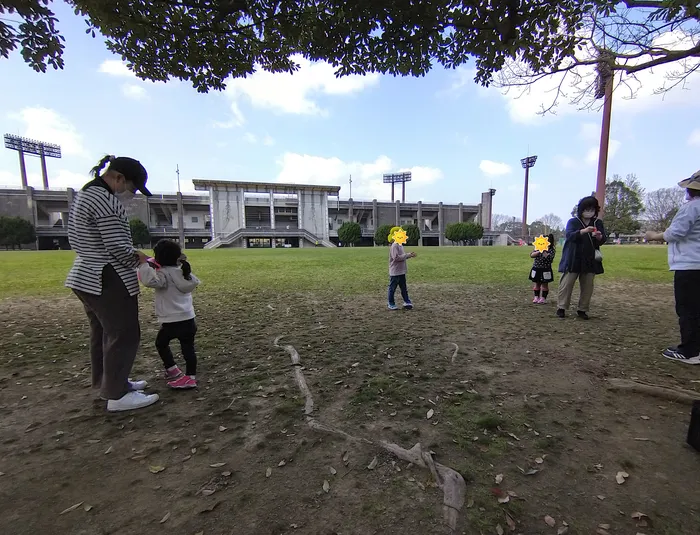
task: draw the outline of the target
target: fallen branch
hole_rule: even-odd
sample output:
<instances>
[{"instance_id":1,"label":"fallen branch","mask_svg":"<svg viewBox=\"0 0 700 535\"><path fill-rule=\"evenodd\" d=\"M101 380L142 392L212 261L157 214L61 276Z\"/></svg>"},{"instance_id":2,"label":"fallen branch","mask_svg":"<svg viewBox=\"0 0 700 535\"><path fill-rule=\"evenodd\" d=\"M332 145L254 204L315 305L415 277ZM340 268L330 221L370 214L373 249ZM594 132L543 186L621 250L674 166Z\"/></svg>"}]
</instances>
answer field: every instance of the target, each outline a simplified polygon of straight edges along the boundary
<instances>
[{"instance_id":1,"label":"fallen branch","mask_svg":"<svg viewBox=\"0 0 700 535\"><path fill-rule=\"evenodd\" d=\"M294 367L295 379L306 400L304 412L306 416L307 424L312 429L340 436L350 441L378 446L384 449L398 458L430 471L437 485L443 492L443 511L445 523L455 532L459 523L460 513L465 501L466 491L466 483L459 472L434 461L431 452L424 451L420 443L415 444L409 451L395 444L384 441L374 442L365 438L354 436L340 429L325 424L312 417L313 407L313 400L301 368L300 356L295 348L291 345L280 346L279 342L284 336L278 336L274 341L275 346L284 350L289 354ZM455 350L452 357L454 363L459 347L453 343Z\"/></svg>"},{"instance_id":2,"label":"fallen branch","mask_svg":"<svg viewBox=\"0 0 700 535\"><path fill-rule=\"evenodd\" d=\"M457 355L459 350L459 346L456 343L452 342L451 341L451 345L453 345L455 349L454 350L451 360L451 363L454 364L456 360Z\"/></svg>"},{"instance_id":3,"label":"fallen branch","mask_svg":"<svg viewBox=\"0 0 700 535\"><path fill-rule=\"evenodd\" d=\"M313 399L300 366L300 358L296 349L291 345L280 346L279 342L284 336L279 336L274 340L274 345L279 348L280 347L289 353L294 367L295 379L297 384L305 398L305 407L304 414L309 417L313 411Z\"/></svg>"},{"instance_id":4,"label":"fallen branch","mask_svg":"<svg viewBox=\"0 0 700 535\"><path fill-rule=\"evenodd\" d=\"M611 390L629 391L687 404L691 404L696 400L700 400L700 393L688 390L673 388L635 381L624 379L619 379L613 378L608 380Z\"/></svg>"}]
</instances>

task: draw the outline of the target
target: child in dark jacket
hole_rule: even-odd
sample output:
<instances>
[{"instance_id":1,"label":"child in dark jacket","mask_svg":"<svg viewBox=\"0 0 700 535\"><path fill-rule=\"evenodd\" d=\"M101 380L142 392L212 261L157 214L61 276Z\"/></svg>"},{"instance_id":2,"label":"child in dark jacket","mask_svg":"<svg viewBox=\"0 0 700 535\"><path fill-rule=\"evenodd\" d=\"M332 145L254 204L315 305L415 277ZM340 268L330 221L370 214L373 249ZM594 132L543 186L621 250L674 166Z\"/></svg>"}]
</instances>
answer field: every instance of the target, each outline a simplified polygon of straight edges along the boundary
<instances>
[{"instance_id":1,"label":"child in dark jacket","mask_svg":"<svg viewBox=\"0 0 700 535\"><path fill-rule=\"evenodd\" d=\"M534 259L529 278L533 283L534 298L532 303L539 304L546 304L546 300L549 293L549 283L553 281L552 263L556 255L553 233L548 235L549 245L549 249L543 252L535 250L529 256Z\"/></svg>"}]
</instances>

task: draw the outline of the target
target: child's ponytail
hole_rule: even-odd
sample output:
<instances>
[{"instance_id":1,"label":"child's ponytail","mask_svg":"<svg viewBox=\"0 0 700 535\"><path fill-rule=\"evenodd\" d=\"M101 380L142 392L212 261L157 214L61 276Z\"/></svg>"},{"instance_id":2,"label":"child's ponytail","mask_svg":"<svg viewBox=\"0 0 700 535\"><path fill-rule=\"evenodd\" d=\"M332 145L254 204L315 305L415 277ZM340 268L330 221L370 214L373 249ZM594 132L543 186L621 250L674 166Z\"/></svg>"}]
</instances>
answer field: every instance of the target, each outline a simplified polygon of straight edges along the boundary
<instances>
[{"instance_id":1,"label":"child's ponytail","mask_svg":"<svg viewBox=\"0 0 700 535\"><path fill-rule=\"evenodd\" d=\"M181 268L183 273L183 277L187 280L191 280L191 276L192 270L190 263L186 260L181 260Z\"/></svg>"},{"instance_id":2,"label":"child's ponytail","mask_svg":"<svg viewBox=\"0 0 700 535\"><path fill-rule=\"evenodd\" d=\"M95 180L100 177L103 170L108 163L116 158L112 155L105 155L98 163L98 164L91 169L90 174Z\"/></svg>"}]
</instances>

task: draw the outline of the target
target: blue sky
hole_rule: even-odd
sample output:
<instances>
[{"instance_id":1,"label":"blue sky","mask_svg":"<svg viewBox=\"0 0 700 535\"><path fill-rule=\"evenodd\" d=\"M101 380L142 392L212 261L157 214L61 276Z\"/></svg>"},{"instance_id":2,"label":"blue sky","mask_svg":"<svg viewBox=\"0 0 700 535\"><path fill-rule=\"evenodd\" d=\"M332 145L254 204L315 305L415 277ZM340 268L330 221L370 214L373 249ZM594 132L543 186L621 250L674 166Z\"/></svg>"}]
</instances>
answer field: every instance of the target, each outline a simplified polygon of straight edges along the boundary
<instances>
[{"instance_id":1,"label":"blue sky","mask_svg":"<svg viewBox=\"0 0 700 535\"><path fill-rule=\"evenodd\" d=\"M84 35L85 24L63 4L55 4L66 41L65 70L37 74L24 64L18 52L8 60L0 59L0 122L4 133L12 133L61 144L64 158L49 161L49 180L52 187L78 186L85 182L89 168L105 153L136 157L148 168L152 191L167 192L176 190L175 167L179 165L184 190L191 189L191 178L333 184L341 185L341 199L349 196L348 177L352 173L354 199L390 199L390 187L382 183L382 173L412 169L414 182L407 184L407 200L478 203L482 191L495 187L494 212L521 217L523 172L518 161L529 153L539 155L531 176L529 221L551 211L566 219L575 201L594 190L601 113L580 111L563 100L556 115L539 116L537 110L552 99L551 81L536 85L529 94L517 99L497 89L482 89L472 82L471 66L452 72L438 68L423 78L398 78L377 75L336 79L330 66L302 61L302 69L293 76L262 73L231 83L224 93L198 94L187 82L149 83L133 78L118 57L111 56L100 40ZM700 72L689 79L685 87L662 96L652 94L664 82L665 69L641 74L636 99L623 99L621 90L614 103L609 175L635 173L648 190L671 186L700 168ZM0 150L0 185L20 184L16 152ZM41 185L39 161L27 160L31 184Z\"/></svg>"}]
</instances>

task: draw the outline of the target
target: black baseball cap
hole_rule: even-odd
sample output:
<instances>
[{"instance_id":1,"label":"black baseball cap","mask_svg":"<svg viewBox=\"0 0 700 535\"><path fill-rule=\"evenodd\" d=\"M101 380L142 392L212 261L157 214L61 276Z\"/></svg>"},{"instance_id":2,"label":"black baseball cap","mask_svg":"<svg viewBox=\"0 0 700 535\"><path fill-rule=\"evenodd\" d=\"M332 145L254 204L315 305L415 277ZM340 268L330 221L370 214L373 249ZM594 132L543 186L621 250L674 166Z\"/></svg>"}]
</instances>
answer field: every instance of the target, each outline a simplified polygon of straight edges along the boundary
<instances>
[{"instance_id":1,"label":"black baseball cap","mask_svg":"<svg viewBox=\"0 0 700 535\"><path fill-rule=\"evenodd\" d=\"M148 176L147 172L143 165L138 160L128 157L114 157L109 164L108 169L114 171L123 175L126 180L134 184L139 192L148 197L153 195L146 187Z\"/></svg>"}]
</instances>

